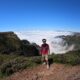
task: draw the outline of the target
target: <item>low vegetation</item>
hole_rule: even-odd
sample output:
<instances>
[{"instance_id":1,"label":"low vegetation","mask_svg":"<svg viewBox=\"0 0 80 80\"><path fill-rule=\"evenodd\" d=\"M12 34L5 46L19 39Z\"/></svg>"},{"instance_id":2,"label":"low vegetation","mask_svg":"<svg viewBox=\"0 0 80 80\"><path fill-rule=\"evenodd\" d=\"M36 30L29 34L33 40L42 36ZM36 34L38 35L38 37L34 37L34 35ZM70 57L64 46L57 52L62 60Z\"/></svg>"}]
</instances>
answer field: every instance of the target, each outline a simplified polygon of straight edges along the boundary
<instances>
[{"instance_id":1,"label":"low vegetation","mask_svg":"<svg viewBox=\"0 0 80 80\"><path fill-rule=\"evenodd\" d=\"M71 51L67 53L63 54L55 54L50 57L53 59L53 62L61 63L74 65L79 65L80 63L80 50L76 51Z\"/></svg>"},{"instance_id":2,"label":"low vegetation","mask_svg":"<svg viewBox=\"0 0 80 80\"><path fill-rule=\"evenodd\" d=\"M40 64L41 64L41 56L28 57L15 55L8 55L4 54L3 56L1 53L0 58L0 77L3 77L8 76L14 73L20 71L18 70L22 70L26 68L31 68L36 66ZM49 56L49 60L50 64L52 60L52 63L60 63L74 65L79 65L80 63L80 51L71 51L73 52L69 52L65 54L53 54Z\"/></svg>"},{"instance_id":3,"label":"low vegetation","mask_svg":"<svg viewBox=\"0 0 80 80\"><path fill-rule=\"evenodd\" d=\"M39 56L39 46L37 44L33 43L31 44L29 41L25 40L20 40L17 35L12 32L9 32L5 33L0 33L0 79L10 75L14 73L24 69L27 68L31 68L36 66L40 64L41 64L41 56ZM60 63L74 65L79 65L80 63L80 50L76 51L71 51L67 53L63 54L55 54L49 55L49 62L50 64L55 63ZM69 37L67 38L68 44L72 44L70 43L69 42L69 41L73 41L75 37L73 36L74 37ZM79 40L76 36L76 40L73 42L72 43L76 42L78 45L80 42L80 38ZM76 46L76 48L78 47L80 46ZM66 38L64 37L63 37L64 39Z\"/></svg>"},{"instance_id":4,"label":"low vegetation","mask_svg":"<svg viewBox=\"0 0 80 80\"><path fill-rule=\"evenodd\" d=\"M19 72L17 71L22 70L26 68L31 68L36 66L40 64L41 60L40 62L40 57L28 57L13 55L9 55L3 54L5 55L0 55L0 77L2 78L10 75L14 73L15 72Z\"/></svg>"}]
</instances>

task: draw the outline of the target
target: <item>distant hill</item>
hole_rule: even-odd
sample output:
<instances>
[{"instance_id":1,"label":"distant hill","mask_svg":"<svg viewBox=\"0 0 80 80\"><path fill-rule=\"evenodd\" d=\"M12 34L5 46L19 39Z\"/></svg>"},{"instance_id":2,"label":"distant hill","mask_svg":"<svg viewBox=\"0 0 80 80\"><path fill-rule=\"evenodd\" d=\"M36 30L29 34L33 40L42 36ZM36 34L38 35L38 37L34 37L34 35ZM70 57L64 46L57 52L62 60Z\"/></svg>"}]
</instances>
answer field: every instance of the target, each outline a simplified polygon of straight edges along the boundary
<instances>
[{"instance_id":1,"label":"distant hill","mask_svg":"<svg viewBox=\"0 0 80 80\"><path fill-rule=\"evenodd\" d=\"M31 42L29 43L35 43L39 45L40 47L42 43L42 39L45 38L47 39L47 43L49 44L50 48L51 55L53 53L57 54L58 53L59 54L64 53L70 50L66 50L66 46L67 42L65 45L65 41L64 41L60 38L55 38L55 37L64 35L65 36L69 35L73 35L73 32L67 31L53 31L45 30L47 31L43 30L44 31L38 30L40 31L34 30L35 31L30 30L32 31L27 31L15 32L19 37L21 39L27 39L27 40ZM61 44L62 44L62 45L61 46Z\"/></svg>"},{"instance_id":2,"label":"distant hill","mask_svg":"<svg viewBox=\"0 0 80 80\"><path fill-rule=\"evenodd\" d=\"M14 32L1 32L0 35L0 52L3 53L7 53L7 54L14 51L19 50L21 46L21 41L20 40Z\"/></svg>"},{"instance_id":3,"label":"distant hill","mask_svg":"<svg viewBox=\"0 0 80 80\"><path fill-rule=\"evenodd\" d=\"M20 55L31 56L38 55L38 51L36 47L33 45L31 45L29 41L25 40L20 40L18 36L13 32L0 32L0 54L15 54Z\"/></svg>"},{"instance_id":4,"label":"distant hill","mask_svg":"<svg viewBox=\"0 0 80 80\"><path fill-rule=\"evenodd\" d=\"M30 33L32 32L26 32L23 34L22 33L18 34L16 34L13 32L0 32L0 55L1 53L4 54L14 54L21 55L30 56L34 56L39 55L40 44L37 43L42 43L41 41L43 37L46 37L48 44L49 42L50 47L51 51L50 49L51 53L53 53L51 52L58 54L67 53L65 52L76 50L80 50L80 33L74 32L48 32L50 33L46 32L46 34L43 34L39 32L38 33L34 32ZM25 38L26 39L22 39L21 40L20 35L21 34L22 34L21 37L24 36ZM36 34L33 34L34 33ZM31 40L33 41L30 41Z\"/></svg>"},{"instance_id":5,"label":"distant hill","mask_svg":"<svg viewBox=\"0 0 80 80\"><path fill-rule=\"evenodd\" d=\"M64 36L59 36L57 37L61 38L67 42L68 46L74 45L72 46L74 46L72 50L80 50L80 33L78 33L74 32L73 35L68 35L66 36L62 35Z\"/></svg>"}]
</instances>

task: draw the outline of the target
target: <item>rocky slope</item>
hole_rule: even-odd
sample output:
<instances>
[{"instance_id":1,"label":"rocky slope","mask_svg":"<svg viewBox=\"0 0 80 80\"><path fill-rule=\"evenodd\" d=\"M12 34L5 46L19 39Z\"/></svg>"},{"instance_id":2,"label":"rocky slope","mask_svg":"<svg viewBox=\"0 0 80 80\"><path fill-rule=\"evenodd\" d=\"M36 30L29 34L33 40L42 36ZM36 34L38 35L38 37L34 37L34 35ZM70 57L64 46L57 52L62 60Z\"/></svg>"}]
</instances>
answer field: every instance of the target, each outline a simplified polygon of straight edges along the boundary
<instances>
[{"instance_id":1,"label":"rocky slope","mask_svg":"<svg viewBox=\"0 0 80 80\"><path fill-rule=\"evenodd\" d=\"M76 66L72 66L63 64L57 64L55 63L51 65L50 69L46 69L46 66L45 65L41 65L31 69L26 69L23 71L18 72L7 78L6 80L80 80L80 65Z\"/></svg>"}]
</instances>

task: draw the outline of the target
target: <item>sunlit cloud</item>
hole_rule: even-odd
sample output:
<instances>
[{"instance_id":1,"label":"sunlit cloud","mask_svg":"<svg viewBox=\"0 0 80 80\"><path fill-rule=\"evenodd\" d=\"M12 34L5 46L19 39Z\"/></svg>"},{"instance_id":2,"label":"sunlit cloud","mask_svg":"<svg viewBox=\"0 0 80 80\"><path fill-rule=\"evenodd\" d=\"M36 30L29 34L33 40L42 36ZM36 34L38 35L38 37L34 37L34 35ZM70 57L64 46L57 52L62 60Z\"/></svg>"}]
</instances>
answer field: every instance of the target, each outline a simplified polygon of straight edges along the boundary
<instances>
[{"instance_id":1,"label":"sunlit cloud","mask_svg":"<svg viewBox=\"0 0 80 80\"><path fill-rule=\"evenodd\" d=\"M66 35L64 36L68 35L72 35L74 33L70 32L66 32L56 31L38 31L34 30L36 31L27 31L15 32L18 36L20 39L25 39L31 42L32 44L33 42L41 46L42 42L43 37L44 38L47 39L47 42L50 46L51 54L52 52L57 53L64 53L68 51L69 49L67 47L67 43L61 39L59 38L54 38L57 36ZM72 47L71 45L70 49ZM65 43L65 47L64 45ZM56 43L56 44L55 45L55 43Z\"/></svg>"}]
</instances>

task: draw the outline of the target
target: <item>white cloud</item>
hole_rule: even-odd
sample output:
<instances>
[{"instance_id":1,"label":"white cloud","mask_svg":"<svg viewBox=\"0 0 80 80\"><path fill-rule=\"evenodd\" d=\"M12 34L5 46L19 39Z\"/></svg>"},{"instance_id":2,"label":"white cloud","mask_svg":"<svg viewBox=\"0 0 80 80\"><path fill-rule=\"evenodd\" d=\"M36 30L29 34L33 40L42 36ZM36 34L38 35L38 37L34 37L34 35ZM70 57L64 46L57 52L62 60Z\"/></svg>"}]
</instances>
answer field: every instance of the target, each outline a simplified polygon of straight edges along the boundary
<instances>
[{"instance_id":1,"label":"white cloud","mask_svg":"<svg viewBox=\"0 0 80 80\"><path fill-rule=\"evenodd\" d=\"M38 31L34 30L36 31L27 31L15 32L19 37L21 39L26 39L30 41L30 42L34 42L40 45L42 44L42 39L45 38L47 39L47 43L50 45L51 54L52 52L57 53L63 53L67 51L66 49L67 45L66 47L67 43L66 42L65 46L59 44L62 44L62 41L64 45L65 42L63 40L58 38L59 39L55 39L56 36L65 35L72 35L72 33L70 32L63 32L59 31L61 32L57 31ZM52 44L52 42L56 42L58 44Z\"/></svg>"}]
</instances>

